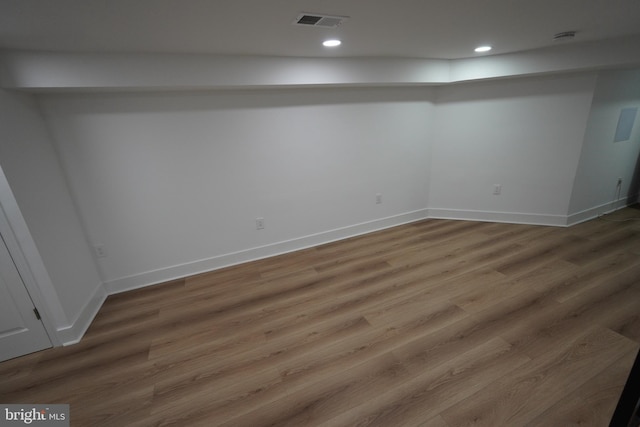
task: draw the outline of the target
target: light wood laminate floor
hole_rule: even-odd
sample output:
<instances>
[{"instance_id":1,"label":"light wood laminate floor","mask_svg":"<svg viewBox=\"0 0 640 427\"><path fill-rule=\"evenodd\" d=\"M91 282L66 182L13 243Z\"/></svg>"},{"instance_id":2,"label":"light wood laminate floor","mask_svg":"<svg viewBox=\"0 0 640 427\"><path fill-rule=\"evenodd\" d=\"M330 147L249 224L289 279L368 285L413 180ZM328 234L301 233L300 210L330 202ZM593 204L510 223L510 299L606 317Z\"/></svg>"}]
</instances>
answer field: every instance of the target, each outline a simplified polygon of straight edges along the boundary
<instances>
[{"instance_id":1,"label":"light wood laminate floor","mask_svg":"<svg viewBox=\"0 0 640 427\"><path fill-rule=\"evenodd\" d=\"M596 426L607 426L639 347L640 339L640 221L616 221L640 216L640 211L630 207L607 217L567 228L445 220L426 220L346 240L109 297L80 344L56 348L0 363L0 403L70 403L72 426L366 426Z\"/></svg>"}]
</instances>

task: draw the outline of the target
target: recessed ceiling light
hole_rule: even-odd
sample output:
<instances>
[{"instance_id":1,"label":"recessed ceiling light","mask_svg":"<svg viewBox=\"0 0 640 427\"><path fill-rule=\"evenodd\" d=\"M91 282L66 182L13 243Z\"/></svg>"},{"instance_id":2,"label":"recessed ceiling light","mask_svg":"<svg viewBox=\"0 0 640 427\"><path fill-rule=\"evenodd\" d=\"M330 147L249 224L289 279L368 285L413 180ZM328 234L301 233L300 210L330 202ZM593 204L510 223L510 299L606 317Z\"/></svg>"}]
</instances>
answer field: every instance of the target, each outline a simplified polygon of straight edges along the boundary
<instances>
[{"instance_id":1,"label":"recessed ceiling light","mask_svg":"<svg viewBox=\"0 0 640 427\"><path fill-rule=\"evenodd\" d=\"M490 46L482 46L475 48L475 50L474 51L478 53L487 52L491 50L493 48Z\"/></svg>"},{"instance_id":2,"label":"recessed ceiling light","mask_svg":"<svg viewBox=\"0 0 640 427\"><path fill-rule=\"evenodd\" d=\"M326 47L335 47L341 45L341 41L336 39L331 39L333 40L327 40L323 42L323 45Z\"/></svg>"}]
</instances>

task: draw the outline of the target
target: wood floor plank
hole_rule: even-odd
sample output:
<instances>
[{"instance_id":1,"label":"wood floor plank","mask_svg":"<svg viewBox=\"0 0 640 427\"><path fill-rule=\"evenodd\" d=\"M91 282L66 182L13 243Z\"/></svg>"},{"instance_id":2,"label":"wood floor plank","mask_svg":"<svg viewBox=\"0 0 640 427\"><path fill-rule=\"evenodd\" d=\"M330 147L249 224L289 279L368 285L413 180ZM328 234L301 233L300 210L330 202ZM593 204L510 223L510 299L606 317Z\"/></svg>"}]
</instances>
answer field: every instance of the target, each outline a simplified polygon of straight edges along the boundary
<instances>
[{"instance_id":1,"label":"wood floor plank","mask_svg":"<svg viewBox=\"0 0 640 427\"><path fill-rule=\"evenodd\" d=\"M486 310L497 303L510 298L523 292L526 288L515 283L507 279L505 275L495 270L486 270L482 271L474 271L470 274L474 276L472 288L458 295L452 295L451 301L465 310L470 313L476 313ZM458 279L455 283L459 283Z\"/></svg>"},{"instance_id":2,"label":"wood floor plank","mask_svg":"<svg viewBox=\"0 0 640 427\"><path fill-rule=\"evenodd\" d=\"M450 427L443 418L439 415L416 425L418 426L416 427Z\"/></svg>"},{"instance_id":3,"label":"wood floor plank","mask_svg":"<svg viewBox=\"0 0 640 427\"><path fill-rule=\"evenodd\" d=\"M640 310L636 310L635 312L630 314L626 316L621 316L617 319L609 323L610 328L614 331L640 344Z\"/></svg>"},{"instance_id":4,"label":"wood floor plank","mask_svg":"<svg viewBox=\"0 0 640 427\"><path fill-rule=\"evenodd\" d=\"M150 413L149 409L153 396L153 391L152 387L147 387L136 389L132 392L120 393L107 401L97 399L87 402L91 404L92 412L81 412L71 411L71 425L88 426L117 425L126 426L135 421L147 419ZM83 398L76 401L65 401L74 407L81 405L86 402Z\"/></svg>"},{"instance_id":5,"label":"wood floor plank","mask_svg":"<svg viewBox=\"0 0 640 427\"><path fill-rule=\"evenodd\" d=\"M599 328L588 332L567 346L553 349L544 355L532 360L521 369L507 374L493 384L443 412L443 417L450 425L481 426L513 425L523 426L535 419L561 399L571 394L597 373L603 370L615 360L617 355L631 351L635 346L628 340L606 329Z\"/></svg>"},{"instance_id":6,"label":"wood floor plank","mask_svg":"<svg viewBox=\"0 0 640 427\"><path fill-rule=\"evenodd\" d=\"M303 353L293 358L286 357L275 365L275 369L270 371L265 370L255 373L257 366L253 363L237 372L246 372L251 368L251 380L260 384L258 391L252 391L250 395L245 394L243 384L238 384L238 379L226 376L230 380L222 383L216 378L212 381L205 381L203 388L198 390L215 392L224 391L224 399L215 402L211 393L202 393L202 400L196 411L189 412L188 422L193 423L203 418L227 416L241 412L249 405L264 403L266 389L271 396L291 392L293 388L303 387L309 379L324 375L330 375L337 365L344 370L348 370L363 360L367 360L394 349L408 340L411 336L428 333L458 319L464 313L453 306L444 306L432 308L430 312L419 314L413 319L398 327L384 330L376 329L349 339L339 340L332 344L315 347L315 351ZM194 405L194 398L188 398L184 403L190 405ZM176 404L175 397L170 404Z\"/></svg>"},{"instance_id":7,"label":"wood floor plank","mask_svg":"<svg viewBox=\"0 0 640 427\"><path fill-rule=\"evenodd\" d=\"M618 323L630 315L640 311L640 296L639 291L635 286L640 268L633 274L622 274L619 281L603 283L601 287L594 288L560 305L559 309L549 313L545 316L536 318L534 322L521 322L521 327L516 330L506 331L502 336L531 357L536 357L559 345L569 336L575 336L583 330L585 325L593 323L606 327Z\"/></svg>"},{"instance_id":8,"label":"wood floor plank","mask_svg":"<svg viewBox=\"0 0 640 427\"><path fill-rule=\"evenodd\" d=\"M566 427L576 426L577 427L593 427L604 426L607 424L600 424L597 415L581 397L573 395L566 395L537 418L527 423L527 427L548 427L550 422L554 425Z\"/></svg>"},{"instance_id":9,"label":"wood floor plank","mask_svg":"<svg viewBox=\"0 0 640 427\"><path fill-rule=\"evenodd\" d=\"M577 392L587 405L597 421L595 425L608 425L616 407L617 401L623 389L638 352L635 349L626 353L583 385Z\"/></svg>"},{"instance_id":10,"label":"wood floor plank","mask_svg":"<svg viewBox=\"0 0 640 427\"><path fill-rule=\"evenodd\" d=\"M456 427L464 425L512 426L607 425L640 344L640 221L640 209L627 208L602 218L566 228L451 220L425 220L291 253L234 266L108 297L82 341L78 345L48 350L0 363L0 402L70 403L73 426L257 426L277 425L349 427L359 425Z\"/></svg>"},{"instance_id":11,"label":"wood floor plank","mask_svg":"<svg viewBox=\"0 0 640 427\"><path fill-rule=\"evenodd\" d=\"M581 267L562 260L556 260L515 279L524 285L529 286L543 293L551 292L557 301L562 302L603 283L612 281L612 277L624 270L638 264L639 257L629 254L610 254Z\"/></svg>"},{"instance_id":12,"label":"wood floor plank","mask_svg":"<svg viewBox=\"0 0 640 427\"><path fill-rule=\"evenodd\" d=\"M510 350L512 347L497 337L463 354L448 360L440 365L432 366L403 384L371 399L365 403L330 420L327 425L344 426L379 426L400 425L413 426L422 424L457 402L463 400L497 378L526 363L530 359Z\"/></svg>"},{"instance_id":13,"label":"wood floor plank","mask_svg":"<svg viewBox=\"0 0 640 427\"><path fill-rule=\"evenodd\" d=\"M197 331L192 332L183 339L167 341L173 334L165 334L163 341L155 340L151 351L154 358L159 352L166 354L184 346L185 340L194 339L197 343L191 343L190 348L217 345L215 341L229 337L235 342L244 341L242 336L246 335L253 341L263 333L266 340L294 331L330 317L335 319L343 315L351 316L355 313L363 313L393 298L396 293L403 294L402 290L413 289L420 286L420 275L425 273L418 270L395 269L382 272L369 272L358 275L356 279L347 279L330 276L326 282L323 278L323 291L310 295L306 298L295 302L281 299L267 308L259 308L259 316L252 313L235 313L229 322L219 320L214 340L211 330L205 330L202 334ZM389 280L393 280L393 286L389 286Z\"/></svg>"},{"instance_id":14,"label":"wood floor plank","mask_svg":"<svg viewBox=\"0 0 640 427\"><path fill-rule=\"evenodd\" d=\"M320 378L301 390L297 390L289 395L284 399L278 400L237 417L233 418L223 425L238 427L245 426L250 427L260 424L278 426L299 426L314 425L331 420L335 416L376 397L380 390L392 389L409 380L412 376L390 353L385 353L336 376Z\"/></svg>"},{"instance_id":15,"label":"wood floor plank","mask_svg":"<svg viewBox=\"0 0 640 427\"><path fill-rule=\"evenodd\" d=\"M84 396L87 390L99 388L101 384L95 384L96 379L105 379L113 376L112 370L117 370L119 366L132 366L137 367L148 360L149 343L137 342L124 342L122 346L101 347L97 355L95 348L85 352L81 351L71 357L53 358L38 364L27 378L3 381L0 387L0 401L10 403L26 402L30 399L46 402L46 396L54 396L58 399L63 398L70 399L76 396ZM66 350L64 348L54 350Z\"/></svg>"},{"instance_id":16,"label":"wood floor plank","mask_svg":"<svg viewBox=\"0 0 640 427\"><path fill-rule=\"evenodd\" d=\"M542 238L539 239L539 244L528 246L524 249L507 257L504 261L496 263L491 267L499 272L513 278L526 273L562 256L569 249L582 242L577 242L571 237L563 237L558 239Z\"/></svg>"},{"instance_id":17,"label":"wood floor plank","mask_svg":"<svg viewBox=\"0 0 640 427\"><path fill-rule=\"evenodd\" d=\"M620 394L634 360L636 352L630 351L588 381L574 393L566 395L527 425L545 427L551 424L561 426L608 426L615 407L616 399Z\"/></svg>"},{"instance_id":18,"label":"wood floor plank","mask_svg":"<svg viewBox=\"0 0 640 427\"><path fill-rule=\"evenodd\" d=\"M640 237L640 233L632 229L623 228L597 240L592 241L584 245L577 246L571 248L573 254L563 257L568 261L579 265L583 265L594 260L611 253L618 252L629 251L638 241Z\"/></svg>"},{"instance_id":19,"label":"wood floor plank","mask_svg":"<svg viewBox=\"0 0 640 427\"><path fill-rule=\"evenodd\" d=\"M155 401L161 405L170 401L176 400L175 396L180 394L181 390L197 391L206 389L212 386L218 389L222 389L235 384L242 373L258 370L266 371L270 368L304 356L317 350L317 346L334 346L345 339L354 336L364 337L364 341L369 341L376 333L363 318L349 319L349 321L317 334L310 340L289 340L285 343L281 340L257 346L251 351L245 351L233 358L234 363L225 358L212 358L208 353L203 357L191 358L187 364L181 363L177 370L167 379L156 381L155 392Z\"/></svg>"}]
</instances>

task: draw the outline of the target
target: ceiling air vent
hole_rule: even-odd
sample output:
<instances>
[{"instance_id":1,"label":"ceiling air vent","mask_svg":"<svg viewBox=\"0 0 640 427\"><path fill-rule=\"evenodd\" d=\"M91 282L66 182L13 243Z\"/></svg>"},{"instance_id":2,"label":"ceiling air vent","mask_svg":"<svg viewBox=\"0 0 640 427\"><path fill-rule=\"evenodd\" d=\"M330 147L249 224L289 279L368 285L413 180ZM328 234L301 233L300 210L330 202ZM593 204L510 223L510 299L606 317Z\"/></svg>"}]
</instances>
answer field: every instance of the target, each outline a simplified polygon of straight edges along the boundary
<instances>
[{"instance_id":1,"label":"ceiling air vent","mask_svg":"<svg viewBox=\"0 0 640 427\"><path fill-rule=\"evenodd\" d=\"M317 14L307 13L301 13L292 24L297 25L315 27L334 28L340 25L350 17L342 16L334 16Z\"/></svg>"},{"instance_id":2,"label":"ceiling air vent","mask_svg":"<svg viewBox=\"0 0 640 427\"><path fill-rule=\"evenodd\" d=\"M566 41L574 39L576 35L576 31L564 31L566 32L561 32L554 35L553 38L554 41Z\"/></svg>"}]
</instances>

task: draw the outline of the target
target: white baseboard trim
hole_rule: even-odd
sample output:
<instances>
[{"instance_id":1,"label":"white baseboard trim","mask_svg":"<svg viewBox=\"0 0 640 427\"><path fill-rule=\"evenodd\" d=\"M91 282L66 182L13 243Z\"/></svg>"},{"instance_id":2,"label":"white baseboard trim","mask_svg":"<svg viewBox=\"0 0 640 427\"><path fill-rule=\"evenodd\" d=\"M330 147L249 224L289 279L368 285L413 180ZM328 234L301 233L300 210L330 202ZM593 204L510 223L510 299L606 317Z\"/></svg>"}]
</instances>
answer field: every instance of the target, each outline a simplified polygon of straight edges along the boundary
<instances>
[{"instance_id":1,"label":"white baseboard trim","mask_svg":"<svg viewBox=\"0 0 640 427\"><path fill-rule=\"evenodd\" d=\"M362 223L302 237L205 259L173 266L109 281L97 287L93 295L85 305L72 325L57 329L57 336L64 346L79 342L102 306L107 296L226 267L308 248L425 219L448 219L567 227L583 222L628 206L638 201L638 196L621 199L616 202L605 204L566 216L560 215L531 214L449 209L424 209Z\"/></svg>"},{"instance_id":2,"label":"white baseboard trim","mask_svg":"<svg viewBox=\"0 0 640 427\"><path fill-rule=\"evenodd\" d=\"M242 263L261 259L328 243L428 218L428 209L423 209L415 211L362 223L302 237L205 259L147 272L105 282L105 288L108 295L119 293L189 276Z\"/></svg>"},{"instance_id":3,"label":"white baseboard trim","mask_svg":"<svg viewBox=\"0 0 640 427\"><path fill-rule=\"evenodd\" d=\"M493 222L553 226L561 226L563 227L567 225L567 217L563 215L535 214L517 213L500 212L465 210L429 208L429 218L438 219L469 220L474 221Z\"/></svg>"},{"instance_id":4,"label":"white baseboard trim","mask_svg":"<svg viewBox=\"0 0 640 427\"><path fill-rule=\"evenodd\" d=\"M637 203L640 195L636 195L635 197L627 197L619 199L616 201L611 202L568 215L567 224L571 226L594 219L601 215L611 213Z\"/></svg>"},{"instance_id":5,"label":"white baseboard trim","mask_svg":"<svg viewBox=\"0 0 640 427\"><path fill-rule=\"evenodd\" d=\"M69 326L57 329L57 335L63 346L71 345L79 342L91 324L107 297L107 293L103 285L98 285L93 295L87 302L73 323Z\"/></svg>"},{"instance_id":6,"label":"white baseboard trim","mask_svg":"<svg viewBox=\"0 0 640 427\"><path fill-rule=\"evenodd\" d=\"M72 325L56 329L57 337L64 346L74 344L80 341L105 301L107 296L226 267L312 247L425 219L444 219L554 226L571 226L623 208L638 202L638 196L622 199L582 211L568 216L447 209L424 209L362 223L272 244L160 269L109 281L97 286L93 296L89 299Z\"/></svg>"}]
</instances>

